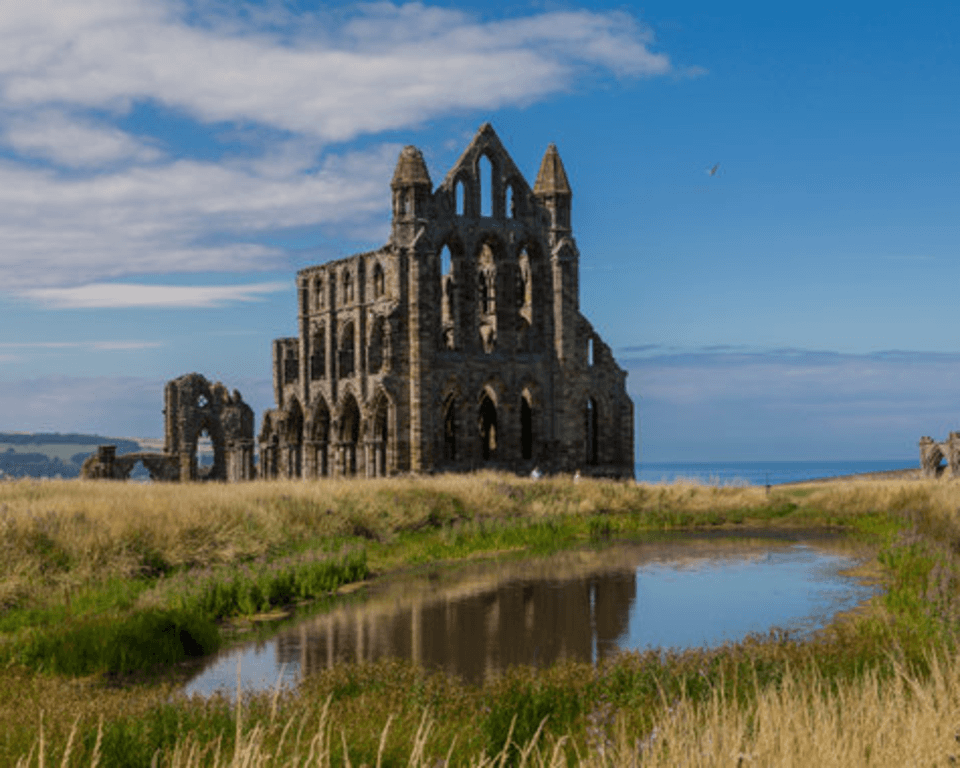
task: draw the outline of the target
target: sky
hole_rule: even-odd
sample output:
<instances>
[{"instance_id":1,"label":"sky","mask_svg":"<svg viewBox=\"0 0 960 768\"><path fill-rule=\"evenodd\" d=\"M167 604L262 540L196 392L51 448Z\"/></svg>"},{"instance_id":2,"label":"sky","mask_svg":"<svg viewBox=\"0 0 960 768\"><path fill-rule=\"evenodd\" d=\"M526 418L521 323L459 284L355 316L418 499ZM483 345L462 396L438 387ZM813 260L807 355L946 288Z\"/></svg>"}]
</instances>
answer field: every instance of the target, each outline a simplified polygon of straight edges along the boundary
<instances>
[{"instance_id":1,"label":"sky","mask_svg":"<svg viewBox=\"0 0 960 768\"><path fill-rule=\"evenodd\" d=\"M389 232L390 181L400 148L412 143L421 149L437 184L482 123L489 121L531 184L548 143L556 143L573 189L573 228L581 255L581 308L626 370L638 418L638 461L697 461L902 459L916 464L918 437L960 430L960 332L957 314L960 227L960 6L954 3L767 3L627 2L321 3L306 0L5 0L0 9L0 431L92 432L112 436L161 437L163 382L194 370L239 390L259 414L271 406L270 341L296 334L295 271L383 244Z\"/></svg>"}]
</instances>

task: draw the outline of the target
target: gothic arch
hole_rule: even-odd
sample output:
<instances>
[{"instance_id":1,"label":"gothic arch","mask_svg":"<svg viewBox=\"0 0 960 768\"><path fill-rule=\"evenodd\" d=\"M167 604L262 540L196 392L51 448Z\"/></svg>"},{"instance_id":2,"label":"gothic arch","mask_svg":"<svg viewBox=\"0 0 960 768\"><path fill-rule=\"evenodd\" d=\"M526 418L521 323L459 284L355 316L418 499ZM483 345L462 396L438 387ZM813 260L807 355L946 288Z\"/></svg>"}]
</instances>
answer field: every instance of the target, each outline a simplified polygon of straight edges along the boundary
<instances>
[{"instance_id":1,"label":"gothic arch","mask_svg":"<svg viewBox=\"0 0 960 768\"><path fill-rule=\"evenodd\" d=\"M499 188L500 163L497 154L488 150L483 150L477 157L475 170L476 178L476 187L478 199L477 214L482 217L489 217L502 218L502 192Z\"/></svg>"},{"instance_id":2,"label":"gothic arch","mask_svg":"<svg viewBox=\"0 0 960 768\"><path fill-rule=\"evenodd\" d=\"M338 444L339 473L344 476L354 476L357 471L357 449L360 438L361 422L360 410L357 401L352 392L347 391L341 401L337 422L339 427Z\"/></svg>"},{"instance_id":3,"label":"gothic arch","mask_svg":"<svg viewBox=\"0 0 960 768\"><path fill-rule=\"evenodd\" d=\"M303 468L303 451L304 415L298 399L294 396L289 402L284 415L284 435L287 448L287 454L284 463L285 476L290 478L301 477Z\"/></svg>"},{"instance_id":4,"label":"gothic arch","mask_svg":"<svg viewBox=\"0 0 960 768\"><path fill-rule=\"evenodd\" d=\"M326 325L321 321L320 323L315 323L312 327L310 355L310 376L311 380L318 380L326 378Z\"/></svg>"},{"instance_id":5,"label":"gothic arch","mask_svg":"<svg viewBox=\"0 0 960 768\"><path fill-rule=\"evenodd\" d=\"M352 319L348 319L342 326L338 348L338 376L341 378L348 378L353 376L355 372L355 354L356 342L355 325Z\"/></svg>"},{"instance_id":6,"label":"gothic arch","mask_svg":"<svg viewBox=\"0 0 960 768\"><path fill-rule=\"evenodd\" d=\"M466 169L462 169L453 179L451 185L451 208L457 216L466 217L475 217L477 214L474 203L476 196L476 185Z\"/></svg>"},{"instance_id":7,"label":"gothic arch","mask_svg":"<svg viewBox=\"0 0 960 768\"><path fill-rule=\"evenodd\" d=\"M374 299L378 299L382 297L386 294L386 282L385 273L383 268L379 261L376 261L372 271L373 295Z\"/></svg>"},{"instance_id":8,"label":"gothic arch","mask_svg":"<svg viewBox=\"0 0 960 768\"><path fill-rule=\"evenodd\" d=\"M365 431L366 437L366 442L369 447L367 458L367 476L382 477L391 474L395 463L394 458L395 410L392 399L384 388L379 388L371 403Z\"/></svg>"},{"instance_id":9,"label":"gothic arch","mask_svg":"<svg viewBox=\"0 0 960 768\"><path fill-rule=\"evenodd\" d=\"M367 357L369 374L376 374L389 367L391 347L389 326L385 317L379 315L374 317L371 327Z\"/></svg>"},{"instance_id":10,"label":"gothic arch","mask_svg":"<svg viewBox=\"0 0 960 768\"><path fill-rule=\"evenodd\" d=\"M321 477L328 476L330 472L329 463L329 453L331 421L330 411L324 397L320 394L313 408L311 423L311 437L315 454L314 466L316 475Z\"/></svg>"},{"instance_id":11,"label":"gothic arch","mask_svg":"<svg viewBox=\"0 0 960 768\"><path fill-rule=\"evenodd\" d=\"M484 462L497 460L498 454L498 416L496 403L490 394L488 390L484 389L479 399L477 411L477 421L480 443L480 456Z\"/></svg>"}]
</instances>

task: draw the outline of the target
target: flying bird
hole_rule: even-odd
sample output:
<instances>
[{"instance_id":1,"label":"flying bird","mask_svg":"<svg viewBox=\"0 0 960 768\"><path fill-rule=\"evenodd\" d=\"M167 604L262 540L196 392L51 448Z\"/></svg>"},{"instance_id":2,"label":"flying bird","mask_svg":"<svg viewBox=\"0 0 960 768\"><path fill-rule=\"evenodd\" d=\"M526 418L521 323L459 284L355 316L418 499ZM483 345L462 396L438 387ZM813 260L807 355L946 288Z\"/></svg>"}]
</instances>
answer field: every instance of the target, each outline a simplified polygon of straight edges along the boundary
<instances>
[{"instance_id":1,"label":"flying bird","mask_svg":"<svg viewBox=\"0 0 960 768\"><path fill-rule=\"evenodd\" d=\"M713 167L705 170L706 173L711 176L715 176L719 168L720 164L716 163Z\"/></svg>"}]
</instances>

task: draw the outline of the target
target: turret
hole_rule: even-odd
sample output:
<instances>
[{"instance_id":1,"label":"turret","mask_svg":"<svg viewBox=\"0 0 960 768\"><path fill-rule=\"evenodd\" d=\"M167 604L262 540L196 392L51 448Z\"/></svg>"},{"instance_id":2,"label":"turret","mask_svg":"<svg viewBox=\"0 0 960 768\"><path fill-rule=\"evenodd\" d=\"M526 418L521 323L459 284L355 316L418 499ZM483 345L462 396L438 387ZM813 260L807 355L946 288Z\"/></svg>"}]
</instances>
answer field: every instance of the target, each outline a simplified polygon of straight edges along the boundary
<instances>
[{"instance_id":1,"label":"turret","mask_svg":"<svg viewBox=\"0 0 960 768\"><path fill-rule=\"evenodd\" d=\"M393 231L395 240L410 241L415 233L417 220L426 218L432 189L432 183L421 152L415 146L406 146L400 153L391 185L393 196Z\"/></svg>"},{"instance_id":2,"label":"turret","mask_svg":"<svg viewBox=\"0 0 960 768\"><path fill-rule=\"evenodd\" d=\"M571 206L572 192L559 154L555 145L551 143L546 151L541 164L533 191L535 196L550 214L551 246L553 246L563 238L571 233Z\"/></svg>"}]
</instances>

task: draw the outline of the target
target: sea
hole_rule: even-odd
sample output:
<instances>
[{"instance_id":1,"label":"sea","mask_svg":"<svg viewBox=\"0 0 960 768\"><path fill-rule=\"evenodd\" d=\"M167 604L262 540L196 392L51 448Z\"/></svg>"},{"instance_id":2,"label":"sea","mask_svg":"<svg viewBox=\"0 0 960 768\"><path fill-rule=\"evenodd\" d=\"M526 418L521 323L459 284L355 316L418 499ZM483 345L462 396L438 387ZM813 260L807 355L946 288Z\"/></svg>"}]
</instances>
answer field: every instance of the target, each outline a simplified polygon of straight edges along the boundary
<instances>
[{"instance_id":1,"label":"sea","mask_svg":"<svg viewBox=\"0 0 960 768\"><path fill-rule=\"evenodd\" d=\"M644 462L636 464L636 479L641 482L658 483L670 483L687 480L709 485L773 485L856 474L919 468L919 461L915 459L898 460L798 461L755 461L733 462Z\"/></svg>"}]
</instances>

